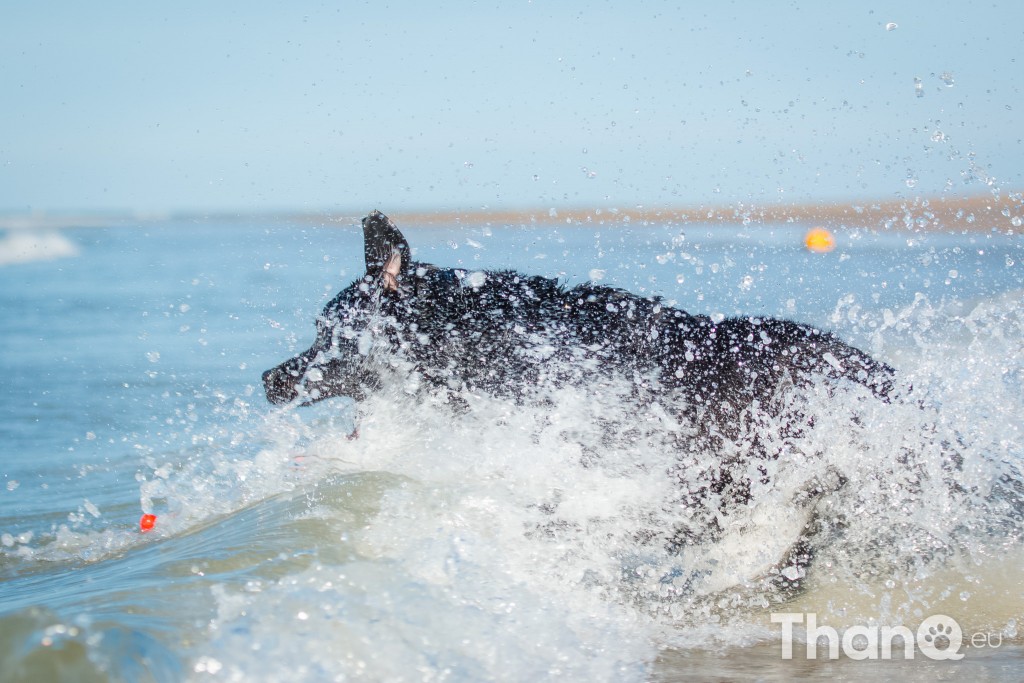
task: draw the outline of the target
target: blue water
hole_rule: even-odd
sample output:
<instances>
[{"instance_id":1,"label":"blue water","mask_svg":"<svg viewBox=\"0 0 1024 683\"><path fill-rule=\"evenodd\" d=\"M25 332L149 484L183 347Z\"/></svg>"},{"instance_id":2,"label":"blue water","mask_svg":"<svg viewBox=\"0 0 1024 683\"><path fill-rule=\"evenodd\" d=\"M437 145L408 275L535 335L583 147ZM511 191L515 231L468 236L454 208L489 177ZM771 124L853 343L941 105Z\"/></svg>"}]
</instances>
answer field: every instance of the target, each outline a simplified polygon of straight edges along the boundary
<instances>
[{"instance_id":1,"label":"blue water","mask_svg":"<svg viewBox=\"0 0 1024 683\"><path fill-rule=\"evenodd\" d=\"M767 490L745 527L700 557L665 558L629 541L639 522L673 514L664 473L674 456L657 447L658 436L604 455L602 468L580 468L579 449L602 447L588 425L622 412L616 397L567 393L543 410L482 399L462 417L394 388L358 409L342 398L304 409L269 407L259 375L312 342L314 315L337 290L361 274L362 246L356 217L321 225L242 218L148 222L126 226L15 233L0 237L0 636L0 680L434 680L635 680L738 675L736 657L764 677L824 675L818 666L787 669L775 650L780 631L767 620L771 609L828 613L839 627L863 623L913 623L944 609L970 631L1000 632L1010 659L1024 605L1019 585L1021 515L1013 493L1024 451L1024 244L995 230L952 235L860 230L838 234L836 251L814 255L801 245L806 226L609 225L432 227L403 226L418 260L468 268L513 268L576 283L590 279L663 298L693 313L783 316L824 327L897 367L914 405L866 405L855 397L821 404L821 419L805 442L800 467L780 464L776 479L798 487L804 474L839 470L853 482L825 502L851 519L844 533L828 538L799 596L770 596L756 578L792 541L788 492ZM556 534L537 534L538 505L557 496L566 525ZM687 592L665 594L665 577L688 572ZM138 532L142 512L158 514L154 532ZM941 675L950 662L921 662L925 676ZM951 449L964 461L954 473L942 467ZM358 420L361 438L346 439Z\"/></svg>"}]
</instances>

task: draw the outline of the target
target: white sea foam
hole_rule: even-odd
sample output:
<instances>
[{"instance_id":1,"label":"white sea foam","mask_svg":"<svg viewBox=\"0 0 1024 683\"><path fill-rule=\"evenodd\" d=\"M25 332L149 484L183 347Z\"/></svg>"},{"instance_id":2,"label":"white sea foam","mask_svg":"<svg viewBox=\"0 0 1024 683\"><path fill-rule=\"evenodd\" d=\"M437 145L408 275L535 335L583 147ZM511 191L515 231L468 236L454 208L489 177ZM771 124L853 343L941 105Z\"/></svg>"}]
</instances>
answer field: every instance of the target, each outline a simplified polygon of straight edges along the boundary
<instances>
[{"instance_id":1,"label":"white sea foam","mask_svg":"<svg viewBox=\"0 0 1024 683\"><path fill-rule=\"evenodd\" d=\"M76 256L79 254L79 247L73 242L58 232L48 231L19 230L10 232L0 238L0 266L39 261L46 261Z\"/></svg>"}]
</instances>

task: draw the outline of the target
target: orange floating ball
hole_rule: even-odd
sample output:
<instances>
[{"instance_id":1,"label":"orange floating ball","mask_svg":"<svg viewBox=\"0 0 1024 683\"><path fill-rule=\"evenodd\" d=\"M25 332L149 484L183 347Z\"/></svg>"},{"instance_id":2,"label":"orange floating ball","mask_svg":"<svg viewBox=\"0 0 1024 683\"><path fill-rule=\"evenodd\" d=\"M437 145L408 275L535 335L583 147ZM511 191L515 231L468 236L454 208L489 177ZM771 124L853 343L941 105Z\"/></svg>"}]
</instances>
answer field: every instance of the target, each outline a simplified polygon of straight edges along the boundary
<instances>
[{"instance_id":1,"label":"orange floating ball","mask_svg":"<svg viewBox=\"0 0 1024 683\"><path fill-rule=\"evenodd\" d=\"M142 533L150 531L154 528L157 516L153 514L143 514L140 519L139 525Z\"/></svg>"},{"instance_id":2,"label":"orange floating ball","mask_svg":"<svg viewBox=\"0 0 1024 683\"><path fill-rule=\"evenodd\" d=\"M804 240L806 248L812 252L821 253L829 252L835 248L835 241L833 235L827 230L821 227L817 227L810 230L806 235Z\"/></svg>"}]
</instances>

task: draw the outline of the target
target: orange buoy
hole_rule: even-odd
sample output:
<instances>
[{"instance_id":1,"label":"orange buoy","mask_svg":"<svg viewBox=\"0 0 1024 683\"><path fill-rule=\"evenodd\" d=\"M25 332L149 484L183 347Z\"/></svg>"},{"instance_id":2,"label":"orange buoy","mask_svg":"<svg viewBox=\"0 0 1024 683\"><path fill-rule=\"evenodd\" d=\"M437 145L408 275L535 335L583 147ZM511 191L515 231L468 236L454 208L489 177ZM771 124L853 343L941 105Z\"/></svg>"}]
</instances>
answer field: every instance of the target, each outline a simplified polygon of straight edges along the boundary
<instances>
[{"instance_id":1,"label":"orange buoy","mask_svg":"<svg viewBox=\"0 0 1024 683\"><path fill-rule=\"evenodd\" d=\"M833 236L827 229L820 227L815 227L808 232L805 237L804 242L807 249L813 252L820 253L825 253L831 251L835 248L835 241Z\"/></svg>"},{"instance_id":2,"label":"orange buoy","mask_svg":"<svg viewBox=\"0 0 1024 683\"><path fill-rule=\"evenodd\" d=\"M147 513L141 516L139 524L141 532L143 533L153 530L157 517L156 515Z\"/></svg>"}]
</instances>

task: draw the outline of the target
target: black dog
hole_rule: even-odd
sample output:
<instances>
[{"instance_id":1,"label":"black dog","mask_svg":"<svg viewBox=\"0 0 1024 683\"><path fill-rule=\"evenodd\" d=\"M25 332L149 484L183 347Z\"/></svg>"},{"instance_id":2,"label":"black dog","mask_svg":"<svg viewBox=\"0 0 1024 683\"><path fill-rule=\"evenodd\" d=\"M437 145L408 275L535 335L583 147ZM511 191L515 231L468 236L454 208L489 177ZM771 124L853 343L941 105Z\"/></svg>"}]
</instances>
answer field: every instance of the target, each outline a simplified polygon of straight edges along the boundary
<instances>
[{"instance_id":1,"label":"black dog","mask_svg":"<svg viewBox=\"0 0 1024 683\"><path fill-rule=\"evenodd\" d=\"M628 382L639 405L657 400L695 428L687 433L703 448L720 449L724 441L739 437L743 416L753 413L794 420L793 434L814 419L786 412L785 389L825 378L830 384L857 383L885 401L893 386L893 370L828 333L795 322L764 318L733 318L718 322L664 305L660 300L588 283L567 290L551 279L508 271L466 271L413 262L408 242L388 218L376 211L363 220L366 274L330 300L317 320L317 338L308 350L263 374L268 400L277 405L296 401L304 405L330 397L345 396L360 400L381 387L385 374L397 367L419 374L425 384L449 394L456 403L477 391L521 401L544 400L544 389L569 383L585 386L613 380ZM699 510L714 493L719 506L749 498L749 475L736 476L744 464L726 458L695 489L692 478L684 485L683 504ZM667 542L671 548L715 528L713 513L699 523L699 530L678 528ZM744 444L745 457L774 457L778 454L754 439Z\"/></svg>"},{"instance_id":2,"label":"black dog","mask_svg":"<svg viewBox=\"0 0 1024 683\"><path fill-rule=\"evenodd\" d=\"M566 290L553 279L507 271L467 271L414 262L406 239L386 216L376 211L363 220L366 274L330 300L317 320L317 339L308 350L263 374L268 401L279 405L297 400L306 405L329 397L346 396L359 400L380 386L383 354L404 358L431 384L449 391L469 390L522 399L540 386L570 382L581 383L612 375L631 379L638 393L678 395L677 406L694 417L712 420L724 426L755 401L767 407L784 383L800 385L819 375L865 385L882 398L891 391L893 370L828 333L798 323L768 318L733 318L718 322L663 305L658 298L643 298L621 290L588 283Z\"/></svg>"}]
</instances>

